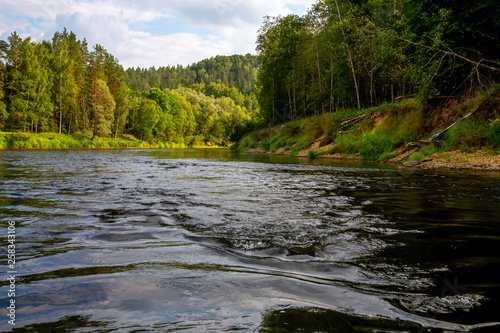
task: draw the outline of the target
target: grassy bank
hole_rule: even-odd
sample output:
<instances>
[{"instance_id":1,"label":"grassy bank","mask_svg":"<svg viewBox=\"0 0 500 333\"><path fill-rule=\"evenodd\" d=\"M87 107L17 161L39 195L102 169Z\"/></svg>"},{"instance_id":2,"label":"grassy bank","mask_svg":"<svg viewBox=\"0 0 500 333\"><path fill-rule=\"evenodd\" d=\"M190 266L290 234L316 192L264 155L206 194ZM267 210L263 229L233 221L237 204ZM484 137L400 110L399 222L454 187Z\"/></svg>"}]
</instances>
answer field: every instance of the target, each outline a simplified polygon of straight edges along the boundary
<instances>
[{"instance_id":1,"label":"grassy bank","mask_svg":"<svg viewBox=\"0 0 500 333\"><path fill-rule=\"evenodd\" d=\"M408 99L393 103L383 104L377 107L363 110L344 110L297 120L271 128L267 128L251 133L232 146L232 149L244 150L255 149L269 153L313 157L322 156L352 158L367 160L387 161L403 156L400 161L419 161L434 153L451 151L470 152L484 151L485 154L496 155L500 154L500 85L486 91L482 91L471 97L434 98L425 100ZM437 138L429 140L434 134L439 133L452 124L456 124Z\"/></svg>"},{"instance_id":2,"label":"grassy bank","mask_svg":"<svg viewBox=\"0 0 500 333\"><path fill-rule=\"evenodd\" d=\"M91 141L92 135L70 135L54 133L44 133L40 134L26 133L18 133L0 132L0 149L77 149L116 148L187 148L188 146L182 143L159 142L153 143L140 140L130 135L121 135L115 140L114 138L96 137ZM195 147L210 147L204 143L200 143Z\"/></svg>"}]
</instances>

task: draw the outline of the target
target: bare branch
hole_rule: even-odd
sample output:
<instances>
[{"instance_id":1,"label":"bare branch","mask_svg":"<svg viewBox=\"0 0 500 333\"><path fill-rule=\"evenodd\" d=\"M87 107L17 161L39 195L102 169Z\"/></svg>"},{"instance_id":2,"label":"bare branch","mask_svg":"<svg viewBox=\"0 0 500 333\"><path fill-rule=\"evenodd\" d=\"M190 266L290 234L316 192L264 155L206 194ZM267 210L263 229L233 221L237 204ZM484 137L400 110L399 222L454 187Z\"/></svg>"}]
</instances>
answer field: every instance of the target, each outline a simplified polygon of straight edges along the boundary
<instances>
[{"instance_id":1,"label":"bare branch","mask_svg":"<svg viewBox=\"0 0 500 333\"><path fill-rule=\"evenodd\" d=\"M394 38L409 44L427 49L440 52L446 55L449 55L460 59L465 61L478 67L482 67L491 70L500 72L500 67L500 63L492 60L482 59L478 62L461 55L454 52L450 49L449 51L441 49L437 47L430 46L420 43L416 42L397 36L389 34L390 37ZM484 64L489 63L494 64L499 66L499 67L495 67Z\"/></svg>"}]
</instances>

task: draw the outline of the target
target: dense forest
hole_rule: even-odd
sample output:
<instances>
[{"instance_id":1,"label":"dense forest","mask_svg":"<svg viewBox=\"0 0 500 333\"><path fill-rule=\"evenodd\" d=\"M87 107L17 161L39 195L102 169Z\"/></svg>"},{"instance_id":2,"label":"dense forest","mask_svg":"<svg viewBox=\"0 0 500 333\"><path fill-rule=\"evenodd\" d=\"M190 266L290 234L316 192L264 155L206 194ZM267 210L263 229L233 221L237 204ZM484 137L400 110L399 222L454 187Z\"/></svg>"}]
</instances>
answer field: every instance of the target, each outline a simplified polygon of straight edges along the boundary
<instances>
[{"instance_id":1,"label":"dense forest","mask_svg":"<svg viewBox=\"0 0 500 333\"><path fill-rule=\"evenodd\" d=\"M145 70L137 69L124 70L116 58L98 44L90 51L86 40L78 40L75 34L66 30L56 33L51 41L35 42L29 37L23 39L15 32L5 41L0 41L0 131L35 133L54 132L72 134L88 134L93 140L96 136L115 137L124 134L130 134L141 140L152 142L174 142L181 146L204 145L226 145L253 127L259 111L255 90L257 70L256 57L248 56L219 57L203 61L186 68L165 68Z\"/></svg>"},{"instance_id":2,"label":"dense forest","mask_svg":"<svg viewBox=\"0 0 500 333\"><path fill-rule=\"evenodd\" d=\"M391 0L319 0L305 16L267 17L259 33L257 45L262 68L259 73L259 101L264 115L268 123L277 123L347 108L369 107L399 98L411 96L455 95L476 88L488 87L500 77L500 7L497 0L471 1Z\"/></svg>"},{"instance_id":3,"label":"dense forest","mask_svg":"<svg viewBox=\"0 0 500 333\"><path fill-rule=\"evenodd\" d=\"M153 88L166 89L174 89L180 86L187 87L197 84L202 84L206 86L216 83L221 83L229 88L235 88L245 96L249 96L254 92L259 68L258 56L247 54L247 55L219 56L201 61L190 66L184 67L180 65L146 69L136 68L130 68L126 70L126 80L127 84L132 90L143 91Z\"/></svg>"},{"instance_id":4,"label":"dense forest","mask_svg":"<svg viewBox=\"0 0 500 333\"><path fill-rule=\"evenodd\" d=\"M54 132L89 136L93 140L96 136L113 137L132 135L147 142L175 142L182 146L210 144L224 145L237 140L252 129L316 115L321 115L351 108L360 109L410 97L449 96L492 86L500 77L500 8L496 0L487 0L471 3L467 1L395 0L318 0L305 16L266 17L257 37L257 56L247 55L219 56L185 67L135 68L123 69L116 58L98 44L90 49L85 39L79 40L74 33L66 31L56 33L51 41L37 42L14 33L5 41L0 41L0 131L32 133Z\"/></svg>"}]
</instances>

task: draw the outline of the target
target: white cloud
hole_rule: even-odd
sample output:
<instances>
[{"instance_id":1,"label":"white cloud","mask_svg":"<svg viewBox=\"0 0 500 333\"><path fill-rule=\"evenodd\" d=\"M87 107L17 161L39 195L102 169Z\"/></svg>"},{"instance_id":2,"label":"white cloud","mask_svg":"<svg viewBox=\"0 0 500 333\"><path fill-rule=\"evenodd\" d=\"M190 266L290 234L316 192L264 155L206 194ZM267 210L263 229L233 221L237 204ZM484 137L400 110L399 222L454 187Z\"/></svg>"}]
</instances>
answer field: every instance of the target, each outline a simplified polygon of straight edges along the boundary
<instances>
[{"instance_id":1,"label":"white cloud","mask_svg":"<svg viewBox=\"0 0 500 333\"><path fill-rule=\"evenodd\" d=\"M203 59L211 57L218 54L226 54L230 52L232 48L231 44L214 36L208 36L202 37L195 34L181 33L164 36L149 36L145 38L134 38L129 40L120 46L119 54L122 54L121 62L127 64L127 67L156 67L179 64L188 65Z\"/></svg>"},{"instance_id":2,"label":"white cloud","mask_svg":"<svg viewBox=\"0 0 500 333\"><path fill-rule=\"evenodd\" d=\"M242 54L255 52L255 41L264 16L286 15L292 13L291 7L309 8L316 0L216 0L212 1L200 0L172 0L168 1L156 0L44 0L2 0L2 9L0 9L0 34L3 40L15 29L23 36L30 35L36 40L51 39L55 31L60 31L65 27L76 34L79 39L87 38L90 45L100 44L119 59L124 67L155 67L180 64L185 65L220 54L228 55L238 53ZM153 22L161 27L161 35L150 26ZM190 32L179 33L184 28Z\"/></svg>"}]
</instances>

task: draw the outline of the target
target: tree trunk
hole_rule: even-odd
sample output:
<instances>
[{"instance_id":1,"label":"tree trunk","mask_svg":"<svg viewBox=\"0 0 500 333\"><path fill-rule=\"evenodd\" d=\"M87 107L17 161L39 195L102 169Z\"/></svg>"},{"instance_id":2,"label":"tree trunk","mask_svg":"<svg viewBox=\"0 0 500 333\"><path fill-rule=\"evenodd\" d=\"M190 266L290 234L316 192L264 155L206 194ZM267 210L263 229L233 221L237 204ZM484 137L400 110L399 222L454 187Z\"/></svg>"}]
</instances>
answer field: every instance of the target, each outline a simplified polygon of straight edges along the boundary
<instances>
[{"instance_id":1,"label":"tree trunk","mask_svg":"<svg viewBox=\"0 0 500 333\"><path fill-rule=\"evenodd\" d=\"M321 70L320 65L319 54L318 43L317 38L315 38L316 54L316 59L318 72L318 76L320 95L320 99L319 99L321 102L322 90L322 85ZM322 102L321 103L322 112L324 115L324 106Z\"/></svg>"},{"instance_id":2,"label":"tree trunk","mask_svg":"<svg viewBox=\"0 0 500 333\"><path fill-rule=\"evenodd\" d=\"M62 131L62 71L60 74L60 84L59 88L60 92L59 101L59 111L60 115L59 120L59 132L61 135ZM59 68L60 72L61 71L62 63L62 51L60 51Z\"/></svg>"},{"instance_id":3,"label":"tree trunk","mask_svg":"<svg viewBox=\"0 0 500 333\"><path fill-rule=\"evenodd\" d=\"M348 59L351 66L352 73L356 91L357 97L357 101L358 109L361 109L360 93L359 88L358 82L357 80L352 57L351 51L347 42L344 29L342 27L341 29L347 49L348 55ZM338 12L339 20L342 25L342 18L339 6L337 0L335 0L336 5Z\"/></svg>"},{"instance_id":4,"label":"tree trunk","mask_svg":"<svg viewBox=\"0 0 500 333\"><path fill-rule=\"evenodd\" d=\"M118 132L119 120L120 117L118 115L116 122L115 134L114 138L116 142Z\"/></svg>"},{"instance_id":5,"label":"tree trunk","mask_svg":"<svg viewBox=\"0 0 500 333\"><path fill-rule=\"evenodd\" d=\"M334 103L335 102L334 97L333 91L334 85L334 77L333 73L334 65L333 60L332 58L331 69L331 80L330 85L331 83L330 92L330 113L334 112L333 111Z\"/></svg>"},{"instance_id":6,"label":"tree trunk","mask_svg":"<svg viewBox=\"0 0 500 333\"><path fill-rule=\"evenodd\" d=\"M373 82L374 74L372 70L370 73L370 106L373 107L374 101L374 87Z\"/></svg>"}]
</instances>

